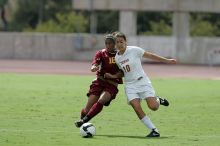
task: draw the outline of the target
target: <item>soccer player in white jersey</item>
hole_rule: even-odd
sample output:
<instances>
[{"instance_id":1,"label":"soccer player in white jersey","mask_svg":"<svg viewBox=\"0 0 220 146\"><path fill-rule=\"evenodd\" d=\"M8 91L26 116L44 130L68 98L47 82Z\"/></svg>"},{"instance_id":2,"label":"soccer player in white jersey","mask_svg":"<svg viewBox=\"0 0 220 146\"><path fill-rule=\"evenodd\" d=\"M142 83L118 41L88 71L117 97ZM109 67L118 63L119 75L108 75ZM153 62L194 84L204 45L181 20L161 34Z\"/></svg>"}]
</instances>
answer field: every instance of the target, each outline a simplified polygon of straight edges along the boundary
<instances>
[{"instance_id":1,"label":"soccer player in white jersey","mask_svg":"<svg viewBox=\"0 0 220 146\"><path fill-rule=\"evenodd\" d=\"M115 57L115 60L118 66L122 71L123 69L125 88L125 92L127 97L128 103L132 106L138 117L143 123L146 127L147 127L152 131L146 136L149 137L160 137L159 131L158 130L147 115L144 112L141 106L140 102L143 98L144 101L145 99L148 106L151 110L156 111L159 107L159 105L169 106L169 102L165 99L162 98L158 96L156 96L154 88L153 88L150 80L146 74L145 73L142 67L141 60L142 57L170 64L176 64L177 61L174 59L168 59L152 53L145 51L141 48L136 46L127 46L126 41L126 37L123 33L119 32L118 31L115 35L116 39L116 47L118 50L118 52ZM117 72L119 73L112 75L114 74L106 73L105 76L107 78L118 78L118 76L122 76L120 72Z\"/></svg>"}]
</instances>

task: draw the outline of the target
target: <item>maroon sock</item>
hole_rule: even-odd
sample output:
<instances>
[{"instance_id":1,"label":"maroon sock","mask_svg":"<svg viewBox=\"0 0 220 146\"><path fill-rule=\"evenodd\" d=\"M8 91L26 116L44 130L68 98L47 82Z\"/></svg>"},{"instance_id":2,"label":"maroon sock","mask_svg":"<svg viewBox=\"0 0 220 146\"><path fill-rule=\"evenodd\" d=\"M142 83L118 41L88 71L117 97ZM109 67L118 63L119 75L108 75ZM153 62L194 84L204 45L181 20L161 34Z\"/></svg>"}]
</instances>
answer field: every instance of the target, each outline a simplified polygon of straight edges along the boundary
<instances>
[{"instance_id":1,"label":"maroon sock","mask_svg":"<svg viewBox=\"0 0 220 146\"><path fill-rule=\"evenodd\" d=\"M86 112L84 108L81 110L81 117L80 115L81 119L86 116L87 113Z\"/></svg>"},{"instance_id":2,"label":"maroon sock","mask_svg":"<svg viewBox=\"0 0 220 146\"><path fill-rule=\"evenodd\" d=\"M96 102L92 107L88 113L87 116L90 120L91 119L95 116L100 112L101 112L101 111L103 108L103 104L102 104L98 102Z\"/></svg>"}]
</instances>

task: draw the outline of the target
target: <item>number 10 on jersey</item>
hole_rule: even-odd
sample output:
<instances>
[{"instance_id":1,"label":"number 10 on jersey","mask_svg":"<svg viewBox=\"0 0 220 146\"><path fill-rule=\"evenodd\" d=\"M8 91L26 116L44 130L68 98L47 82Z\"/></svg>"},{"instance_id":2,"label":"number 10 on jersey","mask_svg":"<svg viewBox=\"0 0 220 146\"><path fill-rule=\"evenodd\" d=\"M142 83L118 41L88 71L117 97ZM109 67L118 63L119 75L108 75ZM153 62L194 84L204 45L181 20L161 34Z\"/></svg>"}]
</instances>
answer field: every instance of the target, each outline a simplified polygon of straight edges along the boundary
<instances>
[{"instance_id":1,"label":"number 10 on jersey","mask_svg":"<svg viewBox=\"0 0 220 146\"><path fill-rule=\"evenodd\" d=\"M123 67L124 72L130 72L130 66L128 65L124 66Z\"/></svg>"}]
</instances>

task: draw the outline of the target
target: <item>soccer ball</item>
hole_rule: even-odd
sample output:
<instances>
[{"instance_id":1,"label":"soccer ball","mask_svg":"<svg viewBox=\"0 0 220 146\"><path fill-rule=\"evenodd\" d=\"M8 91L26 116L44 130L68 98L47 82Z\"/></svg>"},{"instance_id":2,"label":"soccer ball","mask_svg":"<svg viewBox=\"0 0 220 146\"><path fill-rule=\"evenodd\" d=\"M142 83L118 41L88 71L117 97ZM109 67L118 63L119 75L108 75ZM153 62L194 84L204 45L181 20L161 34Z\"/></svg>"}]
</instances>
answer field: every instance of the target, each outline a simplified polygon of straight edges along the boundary
<instances>
[{"instance_id":1,"label":"soccer ball","mask_svg":"<svg viewBox=\"0 0 220 146\"><path fill-rule=\"evenodd\" d=\"M82 137L86 138L93 137L95 135L96 131L96 129L92 123L84 123L80 128L80 133Z\"/></svg>"}]
</instances>

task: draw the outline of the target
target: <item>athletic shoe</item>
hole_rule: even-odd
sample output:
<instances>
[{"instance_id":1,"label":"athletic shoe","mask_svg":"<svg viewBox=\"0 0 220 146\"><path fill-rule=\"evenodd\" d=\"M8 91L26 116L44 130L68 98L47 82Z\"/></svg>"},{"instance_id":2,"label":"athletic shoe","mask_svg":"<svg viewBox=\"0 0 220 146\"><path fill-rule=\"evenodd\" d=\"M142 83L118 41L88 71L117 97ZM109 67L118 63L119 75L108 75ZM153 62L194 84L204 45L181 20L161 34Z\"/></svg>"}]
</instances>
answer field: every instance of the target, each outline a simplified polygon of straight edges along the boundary
<instances>
[{"instance_id":1,"label":"athletic shoe","mask_svg":"<svg viewBox=\"0 0 220 146\"><path fill-rule=\"evenodd\" d=\"M81 127L84 123L83 120L78 120L80 121L77 121L74 123L77 128Z\"/></svg>"},{"instance_id":2,"label":"athletic shoe","mask_svg":"<svg viewBox=\"0 0 220 146\"><path fill-rule=\"evenodd\" d=\"M168 100L162 98L158 96L157 97L159 98L160 104L165 106L169 106L169 104Z\"/></svg>"},{"instance_id":3,"label":"athletic shoe","mask_svg":"<svg viewBox=\"0 0 220 146\"><path fill-rule=\"evenodd\" d=\"M153 129L146 137L160 137L160 136L159 132L158 132Z\"/></svg>"}]
</instances>

